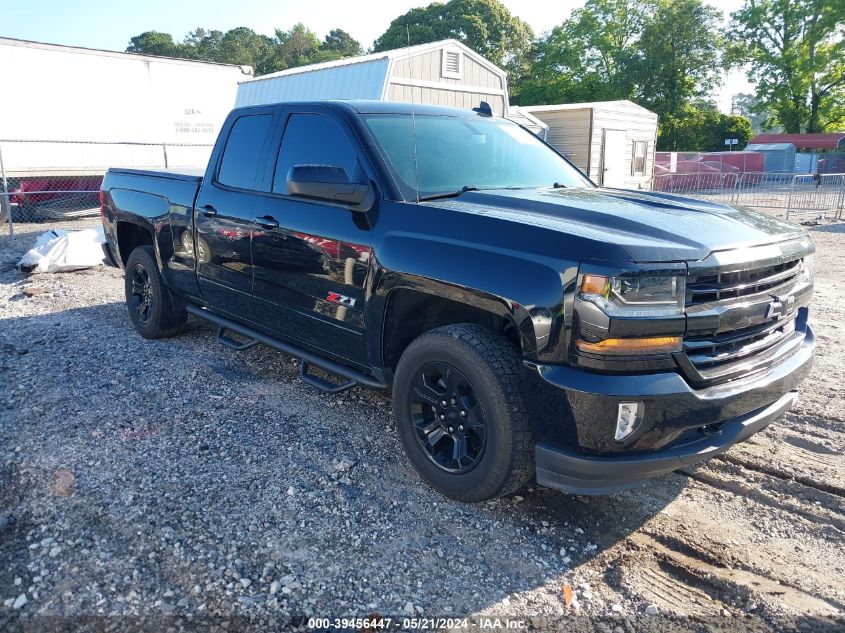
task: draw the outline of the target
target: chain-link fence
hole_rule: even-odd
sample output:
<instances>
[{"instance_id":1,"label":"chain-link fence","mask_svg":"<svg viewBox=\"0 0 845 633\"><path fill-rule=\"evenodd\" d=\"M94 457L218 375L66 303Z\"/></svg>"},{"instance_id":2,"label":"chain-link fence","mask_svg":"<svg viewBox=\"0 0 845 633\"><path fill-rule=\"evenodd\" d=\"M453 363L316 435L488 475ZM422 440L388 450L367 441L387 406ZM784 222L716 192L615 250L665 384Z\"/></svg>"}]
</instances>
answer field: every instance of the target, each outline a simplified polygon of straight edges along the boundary
<instances>
[{"instance_id":1,"label":"chain-link fence","mask_svg":"<svg viewBox=\"0 0 845 633\"><path fill-rule=\"evenodd\" d=\"M689 174L693 173L732 174L766 171L766 157L763 152L741 151L697 152L673 152L657 151L655 155L655 175L669 173Z\"/></svg>"},{"instance_id":2,"label":"chain-link fence","mask_svg":"<svg viewBox=\"0 0 845 633\"><path fill-rule=\"evenodd\" d=\"M655 175L661 175L665 173L732 173L736 174L760 172L798 174L834 174L845 173L845 152L797 152L778 148L745 151L693 152L655 152Z\"/></svg>"},{"instance_id":3,"label":"chain-link fence","mask_svg":"<svg viewBox=\"0 0 845 633\"><path fill-rule=\"evenodd\" d=\"M795 216L802 217L808 216L841 219L845 208L845 174L789 174L762 172L751 172L738 174L699 173L689 174L672 173L654 175L651 185L652 190L703 198L709 200L729 204L782 211L787 218Z\"/></svg>"},{"instance_id":4,"label":"chain-link fence","mask_svg":"<svg viewBox=\"0 0 845 633\"><path fill-rule=\"evenodd\" d=\"M189 144L114 142L89 142L38 140L0 140L0 223L6 222L11 234L15 222L35 222L95 215L99 212L99 191L105 171L111 167L150 168L205 168L213 146L209 144Z\"/></svg>"},{"instance_id":5,"label":"chain-link fence","mask_svg":"<svg viewBox=\"0 0 845 633\"><path fill-rule=\"evenodd\" d=\"M796 161L795 173L803 173L838 174L845 173L845 152L802 152L795 155Z\"/></svg>"},{"instance_id":6,"label":"chain-link fence","mask_svg":"<svg viewBox=\"0 0 845 633\"><path fill-rule=\"evenodd\" d=\"M656 152L655 157L655 172L651 182L652 190L692 196L725 203L780 211L788 218L810 216L842 219L845 198L845 155L838 153L798 154L789 159L788 169L784 169L783 157L776 152L758 151L737 152ZM801 165L808 170L797 170Z\"/></svg>"}]
</instances>

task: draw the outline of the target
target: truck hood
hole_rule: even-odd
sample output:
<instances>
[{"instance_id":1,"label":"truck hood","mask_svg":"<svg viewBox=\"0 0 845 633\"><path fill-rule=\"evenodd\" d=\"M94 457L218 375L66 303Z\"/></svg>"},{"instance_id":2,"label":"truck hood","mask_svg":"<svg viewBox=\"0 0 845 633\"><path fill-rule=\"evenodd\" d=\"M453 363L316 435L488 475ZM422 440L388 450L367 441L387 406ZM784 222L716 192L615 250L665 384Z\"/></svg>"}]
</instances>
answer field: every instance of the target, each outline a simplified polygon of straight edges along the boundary
<instances>
[{"instance_id":1,"label":"truck hood","mask_svg":"<svg viewBox=\"0 0 845 633\"><path fill-rule=\"evenodd\" d=\"M712 252L787 240L806 235L803 229L775 218L741 208L658 192L603 188L593 189L559 188L554 189L470 191L457 198L432 201L423 204L491 217L541 227L562 233L617 245L635 262L693 261L706 258Z\"/></svg>"}]
</instances>

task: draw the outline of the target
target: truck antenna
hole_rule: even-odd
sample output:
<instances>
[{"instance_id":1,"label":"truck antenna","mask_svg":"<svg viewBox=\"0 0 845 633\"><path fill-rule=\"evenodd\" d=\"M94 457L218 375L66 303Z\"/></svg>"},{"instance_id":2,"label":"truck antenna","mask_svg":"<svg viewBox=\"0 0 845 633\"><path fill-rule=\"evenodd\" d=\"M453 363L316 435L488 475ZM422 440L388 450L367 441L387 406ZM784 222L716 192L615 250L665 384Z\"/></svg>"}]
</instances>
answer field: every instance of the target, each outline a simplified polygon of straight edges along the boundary
<instances>
[{"instance_id":1,"label":"truck antenna","mask_svg":"<svg viewBox=\"0 0 845 633\"><path fill-rule=\"evenodd\" d=\"M414 90L413 77L413 64L409 58L410 67L411 99L412 129L412 141L414 164L415 192L416 202L418 205L420 201L419 194L419 182L417 158L416 128ZM407 50L410 52L410 34L409 25L406 21Z\"/></svg>"}]
</instances>

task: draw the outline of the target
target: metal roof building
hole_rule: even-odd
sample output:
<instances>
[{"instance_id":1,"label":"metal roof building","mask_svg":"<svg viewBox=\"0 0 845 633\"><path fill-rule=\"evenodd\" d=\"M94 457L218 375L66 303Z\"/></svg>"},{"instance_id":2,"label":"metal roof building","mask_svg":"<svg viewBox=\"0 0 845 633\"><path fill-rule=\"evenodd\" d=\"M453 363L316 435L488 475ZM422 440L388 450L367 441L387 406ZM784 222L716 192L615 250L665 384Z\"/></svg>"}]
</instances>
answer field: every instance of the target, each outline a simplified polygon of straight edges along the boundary
<instances>
[{"instance_id":1,"label":"metal roof building","mask_svg":"<svg viewBox=\"0 0 845 633\"><path fill-rule=\"evenodd\" d=\"M745 151L762 153L764 156L764 171L769 172L787 172L792 173L795 169L796 157L796 146L792 143L788 142L774 143L759 143L755 141L759 136L746 146ZM785 136L783 135L770 135L773 136Z\"/></svg>"},{"instance_id":2,"label":"metal roof building","mask_svg":"<svg viewBox=\"0 0 845 633\"><path fill-rule=\"evenodd\" d=\"M235 105L240 106L290 101L325 99L358 99L415 102L464 108L477 107L482 100L488 102L496 116L507 114L507 80L505 71L461 43L452 39L289 69L240 82Z\"/></svg>"}]
</instances>

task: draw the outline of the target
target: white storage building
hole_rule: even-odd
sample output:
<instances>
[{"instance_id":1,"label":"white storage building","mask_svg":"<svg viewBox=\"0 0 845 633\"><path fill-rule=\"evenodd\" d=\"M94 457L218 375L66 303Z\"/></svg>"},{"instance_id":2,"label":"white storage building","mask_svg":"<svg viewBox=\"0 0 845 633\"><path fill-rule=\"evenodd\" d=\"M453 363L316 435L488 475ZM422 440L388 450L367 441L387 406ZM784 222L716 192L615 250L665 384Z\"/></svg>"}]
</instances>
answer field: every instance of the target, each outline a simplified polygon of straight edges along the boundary
<instances>
[{"instance_id":1,"label":"white storage building","mask_svg":"<svg viewBox=\"0 0 845 633\"><path fill-rule=\"evenodd\" d=\"M533 115L525 109L519 106L509 105L507 112L507 118L528 129L544 140L547 140L549 128L548 124Z\"/></svg>"},{"instance_id":2,"label":"white storage building","mask_svg":"<svg viewBox=\"0 0 845 633\"><path fill-rule=\"evenodd\" d=\"M506 72L456 40L445 40L399 49L294 68L243 81L239 84L236 105L241 106L290 101L325 99L358 99L415 102L470 109L478 106L482 100L489 103L496 116L506 115L508 101Z\"/></svg>"},{"instance_id":3,"label":"white storage building","mask_svg":"<svg viewBox=\"0 0 845 633\"><path fill-rule=\"evenodd\" d=\"M570 160L594 181L602 186L630 188L646 188L653 174L658 122L658 115L630 101L616 101L520 107L525 111L548 125L547 141Z\"/></svg>"}]
</instances>

